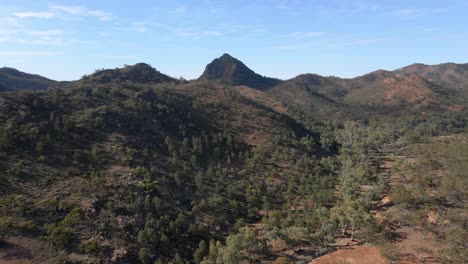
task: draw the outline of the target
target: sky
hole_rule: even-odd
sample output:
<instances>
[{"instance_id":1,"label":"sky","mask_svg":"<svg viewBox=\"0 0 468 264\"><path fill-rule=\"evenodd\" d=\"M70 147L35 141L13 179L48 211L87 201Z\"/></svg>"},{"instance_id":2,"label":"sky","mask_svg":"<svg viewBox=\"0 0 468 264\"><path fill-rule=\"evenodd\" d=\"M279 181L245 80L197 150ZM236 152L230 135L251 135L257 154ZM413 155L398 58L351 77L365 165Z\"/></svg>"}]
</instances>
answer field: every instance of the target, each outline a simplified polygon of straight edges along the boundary
<instances>
[{"instance_id":1,"label":"sky","mask_svg":"<svg viewBox=\"0 0 468 264\"><path fill-rule=\"evenodd\" d=\"M464 0L239 0L189 0L183 1L139 0L77 0L73 1L11 0L0 0L0 66L12 67L26 72L39 74L55 80L75 80L98 69L119 67L144 62L173 77L196 78L203 72L205 65L226 52L237 58L261 75L287 79L303 73L315 73L328 76L353 77L379 69L393 70L413 63L437 64L445 62L468 63L468 1Z\"/></svg>"}]
</instances>

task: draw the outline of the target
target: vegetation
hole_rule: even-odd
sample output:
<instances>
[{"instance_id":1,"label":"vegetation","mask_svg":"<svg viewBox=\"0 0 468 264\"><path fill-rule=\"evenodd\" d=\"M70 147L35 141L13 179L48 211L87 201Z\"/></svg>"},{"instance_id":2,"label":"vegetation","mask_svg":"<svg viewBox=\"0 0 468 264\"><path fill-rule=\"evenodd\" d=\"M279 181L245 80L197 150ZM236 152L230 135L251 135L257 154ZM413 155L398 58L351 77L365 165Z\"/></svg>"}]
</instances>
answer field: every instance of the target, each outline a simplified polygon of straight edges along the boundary
<instances>
[{"instance_id":1,"label":"vegetation","mask_svg":"<svg viewBox=\"0 0 468 264\"><path fill-rule=\"evenodd\" d=\"M0 68L0 92L16 91L25 90L44 90L53 87L63 87L67 82L57 82L38 75L24 73L12 68L2 67L4 68Z\"/></svg>"},{"instance_id":2,"label":"vegetation","mask_svg":"<svg viewBox=\"0 0 468 264\"><path fill-rule=\"evenodd\" d=\"M278 257L286 251L298 252L306 246L318 256L327 252L335 240L366 241L378 244L385 248L389 259L396 260L400 254L392 243L392 234L385 226L407 225L435 235L444 251L442 258L451 263L466 262L465 245L466 217L463 210L467 195L465 190L467 157L466 132L468 117L464 111L443 111L439 108L429 109L424 113L376 111L376 115L368 116L369 108L357 107L343 115L350 107L333 101L343 95L337 90L329 92L335 99L321 102L330 104L330 111L336 114L328 118L296 105L280 111L267 91L261 95L271 100L261 100L230 85L204 81L178 82L143 63L114 70L101 70L63 88L32 92L26 91L0 94L0 239L9 244L16 237L26 237L46 245L50 252L42 261L60 256L62 262L73 262L71 255L83 255L96 262L104 259L119 263L253 263L268 259L277 263L291 263L289 259ZM402 172L407 176L392 186L379 169L383 156L400 151L422 162L398 165L389 173ZM371 214L378 202L387 192L394 205L381 223ZM310 76L297 79L298 83L328 81ZM439 218L433 223L426 221L429 212L438 212ZM329 85L336 85L340 80L334 79Z\"/></svg>"}]
</instances>

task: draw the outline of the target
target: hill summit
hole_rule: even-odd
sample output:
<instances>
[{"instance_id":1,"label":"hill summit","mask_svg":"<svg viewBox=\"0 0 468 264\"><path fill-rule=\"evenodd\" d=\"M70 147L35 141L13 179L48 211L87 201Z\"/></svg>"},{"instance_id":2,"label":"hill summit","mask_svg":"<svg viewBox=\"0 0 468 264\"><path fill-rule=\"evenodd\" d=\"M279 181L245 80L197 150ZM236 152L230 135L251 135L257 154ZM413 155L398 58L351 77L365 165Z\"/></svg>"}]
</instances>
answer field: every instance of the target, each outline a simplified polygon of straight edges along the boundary
<instances>
[{"instance_id":1,"label":"hill summit","mask_svg":"<svg viewBox=\"0 0 468 264\"><path fill-rule=\"evenodd\" d=\"M84 81L87 81L99 83L114 83L130 81L130 82L143 83L156 83L173 82L177 82L177 80L162 73L157 70L151 66L145 63L136 63L138 64L126 66L122 68L111 69L107 69L99 70L92 74L83 78Z\"/></svg>"},{"instance_id":2,"label":"hill summit","mask_svg":"<svg viewBox=\"0 0 468 264\"><path fill-rule=\"evenodd\" d=\"M253 88L260 89L266 89L274 86L280 83L281 81L277 79L262 76L256 73L245 65L244 63L228 54L223 54L221 57L214 59L211 63L207 65L204 72L199 78L199 80L207 80L218 81L222 83L233 85L245 85Z\"/></svg>"}]
</instances>

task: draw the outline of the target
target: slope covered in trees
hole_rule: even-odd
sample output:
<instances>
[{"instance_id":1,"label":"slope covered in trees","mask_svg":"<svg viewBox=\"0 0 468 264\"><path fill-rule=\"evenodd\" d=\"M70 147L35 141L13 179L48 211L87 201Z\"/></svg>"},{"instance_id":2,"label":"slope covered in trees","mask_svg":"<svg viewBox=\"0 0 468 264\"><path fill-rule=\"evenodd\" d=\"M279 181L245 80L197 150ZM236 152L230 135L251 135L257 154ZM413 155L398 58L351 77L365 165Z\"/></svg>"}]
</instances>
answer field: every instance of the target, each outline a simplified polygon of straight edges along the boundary
<instances>
[{"instance_id":1,"label":"slope covered in trees","mask_svg":"<svg viewBox=\"0 0 468 264\"><path fill-rule=\"evenodd\" d=\"M0 92L12 91L27 90L44 90L51 87L60 87L65 85L67 83L61 82L57 82L38 75L30 74L22 72L12 68L2 67L4 68L0 68Z\"/></svg>"},{"instance_id":2,"label":"slope covered in trees","mask_svg":"<svg viewBox=\"0 0 468 264\"><path fill-rule=\"evenodd\" d=\"M400 222L412 226L412 220L392 218L381 224L372 214L375 205L387 192L407 194L404 200L393 199L403 214L412 207L421 214L440 205L452 205L458 209L443 211L454 215L463 202L464 190L454 189L454 183L463 176L463 161L451 161L453 157L445 154L452 147L443 148L438 162L430 165L432 169L443 168L450 172L447 183L438 180L436 172L408 179L401 187L393 186L379 170L382 154L395 149L408 148L439 136L466 133L468 117L464 108L455 111L441 107L394 113L372 112L373 107L345 103L345 97L362 88L361 84L379 83L389 76L384 72L360 78L359 85L343 79L306 75L295 78L291 87L284 84L262 91L257 87L235 86L215 80L178 81L160 73L145 63L119 69L99 71L65 87L43 91L25 91L0 94L0 260L57 263L238 263L276 261L284 264L295 259L304 262L337 248L336 242L345 239L382 245L392 245L393 233L385 228L385 222ZM455 249L440 258L461 261L460 238L452 233L463 225L461 221L449 220L456 224L447 226L440 222L431 232L441 234L442 245ZM292 87L310 93L328 111L316 112L304 102L295 102L292 98L306 95L290 93L286 99L281 92ZM426 89L426 81L415 77L416 82ZM462 157L466 150L460 147L456 155ZM439 95L440 86L428 90ZM413 88L403 81L400 85L409 90ZM442 194L433 197L430 188Z\"/></svg>"}]
</instances>

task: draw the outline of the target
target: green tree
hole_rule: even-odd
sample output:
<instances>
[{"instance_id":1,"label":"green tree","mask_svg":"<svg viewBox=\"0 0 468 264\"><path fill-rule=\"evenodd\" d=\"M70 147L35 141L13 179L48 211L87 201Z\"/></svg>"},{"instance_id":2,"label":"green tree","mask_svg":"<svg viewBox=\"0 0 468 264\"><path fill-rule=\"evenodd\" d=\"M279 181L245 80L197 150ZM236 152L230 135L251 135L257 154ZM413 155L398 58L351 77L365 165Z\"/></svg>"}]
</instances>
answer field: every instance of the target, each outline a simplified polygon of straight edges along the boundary
<instances>
[{"instance_id":1,"label":"green tree","mask_svg":"<svg viewBox=\"0 0 468 264\"><path fill-rule=\"evenodd\" d=\"M198 264L199 263L203 260L203 258L206 254L207 249L206 246L206 242L203 240L201 240L199 244L197 249L194 252L193 257L193 261Z\"/></svg>"}]
</instances>

